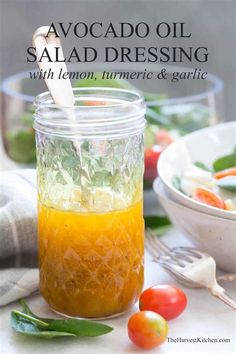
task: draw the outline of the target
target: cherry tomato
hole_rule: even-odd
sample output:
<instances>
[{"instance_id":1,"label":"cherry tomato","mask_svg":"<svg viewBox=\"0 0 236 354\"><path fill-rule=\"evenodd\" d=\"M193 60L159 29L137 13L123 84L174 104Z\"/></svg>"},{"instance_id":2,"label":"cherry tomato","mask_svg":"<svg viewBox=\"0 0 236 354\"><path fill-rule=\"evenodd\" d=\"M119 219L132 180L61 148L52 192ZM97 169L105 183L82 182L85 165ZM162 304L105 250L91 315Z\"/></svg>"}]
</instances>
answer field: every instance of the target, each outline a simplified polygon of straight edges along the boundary
<instances>
[{"instance_id":1,"label":"cherry tomato","mask_svg":"<svg viewBox=\"0 0 236 354\"><path fill-rule=\"evenodd\" d=\"M157 177L157 162L163 149L161 146L157 145L154 145L150 148L145 150L144 156L145 166L144 178L147 180L152 181Z\"/></svg>"},{"instance_id":2,"label":"cherry tomato","mask_svg":"<svg viewBox=\"0 0 236 354\"><path fill-rule=\"evenodd\" d=\"M183 312L186 307L187 303L187 298L182 290L172 285L159 285L147 289L143 291L139 299L139 306L140 310L147 310L156 312L167 320L169 320L177 317Z\"/></svg>"},{"instance_id":3,"label":"cherry tomato","mask_svg":"<svg viewBox=\"0 0 236 354\"><path fill-rule=\"evenodd\" d=\"M168 332L168 325L165 319L159 315L154 312L150 311L140 311L142 312L137 312L133 314L130 318L128 322L128 335L131 341L138 346L145 349L150 349L160 345L166 340Z\"/></svg>"},{"instance_id":4,"label":"cherry tomato","mask_svg":"<svg viewBox=\"0 0 236 354\"><path fill-rule=\"evenodd\" d=\"M218 172L214 174L214 176L216 179L220 179L228 176L236 176L236 167L231 168L227 169L226 169Z\"/></svg>"},{"instance_id":5,"label":"cherry tomato","mask_svg":"<svg viewBox=\"0 0 236 354\"><path fill-rule=\"evenodd\" d=\"M106 102L104 101L84 101L84 104L87 106L101 106L106 105Z\"/></svg>"},{"instance_id":6,"label":"cherry tomato","mask_svg":"<svg viewBox=\"0 0 236 354\"><path fill-rule=\"evenodd\" d=\"M193 198L194 199L200 202L217 208L224 209L225 209L225 204L223 199L218 195L212 191L204 187L199 187L197 188L196 189Z\"/></svg>"},{"instance_id":7,"label":"cherry tomato","mask_svg":"<svg viewBox=\"0 0 236 354\"><path fill-rule=\"evenodd\" d=\"M161 129L157 131L156 136L156 140L157 144L163 146L161 147L165 147L169 145L173 142L173 139L169 132L165 129Z\"/></svg>"}]
</instances>

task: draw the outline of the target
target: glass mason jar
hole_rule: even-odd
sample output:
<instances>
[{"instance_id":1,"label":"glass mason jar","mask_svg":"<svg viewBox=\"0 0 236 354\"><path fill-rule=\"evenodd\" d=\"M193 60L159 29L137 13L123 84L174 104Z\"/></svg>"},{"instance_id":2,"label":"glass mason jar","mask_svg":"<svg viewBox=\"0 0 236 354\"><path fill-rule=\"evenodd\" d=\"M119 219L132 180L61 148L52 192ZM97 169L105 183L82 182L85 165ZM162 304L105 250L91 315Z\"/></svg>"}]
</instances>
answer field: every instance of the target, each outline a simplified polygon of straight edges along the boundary
<instances>
[{"instance_id":1,"label":"glass mason jar","mask_svg":"<svg viewBox=\"0 0 236 354\"><path fill-rule=\"evenodd\" d=\"M143 137L145 108L143 98L137 93L131 91L105 88L74 89L75 101L75 108L61 108L55 105L49 93L40 94L35 101L36 111L34 125L36 132L38 192L38 228L39 250L40 289L42 295L52 309L59 313L74 317L99 318L117 315L126 311L136 302L143 285L144 228L142 200L143 192Z\"/></svg>"}]
</instances>

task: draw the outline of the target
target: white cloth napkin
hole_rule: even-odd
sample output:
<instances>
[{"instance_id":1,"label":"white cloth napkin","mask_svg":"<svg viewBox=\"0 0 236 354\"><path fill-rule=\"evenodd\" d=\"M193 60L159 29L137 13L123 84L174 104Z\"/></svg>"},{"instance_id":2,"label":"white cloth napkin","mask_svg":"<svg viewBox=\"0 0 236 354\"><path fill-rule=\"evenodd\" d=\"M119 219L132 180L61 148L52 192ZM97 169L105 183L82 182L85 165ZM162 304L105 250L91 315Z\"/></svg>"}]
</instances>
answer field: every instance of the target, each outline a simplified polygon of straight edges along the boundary
<instances>
[{"instance_id":1,"label":"white cloth napkin","mask_svg":"<svg viewBox=\"0 0 236 354\"><path fill-rule=\"evenodd\" d=\"M36 174L34 169L26 170L17 170L6 172L0 172L0 307L20 298L27 296L38 290L38 281L39 279L37 265L37 228L36 209L37 203Z\"/></svg>"}]
</instances>

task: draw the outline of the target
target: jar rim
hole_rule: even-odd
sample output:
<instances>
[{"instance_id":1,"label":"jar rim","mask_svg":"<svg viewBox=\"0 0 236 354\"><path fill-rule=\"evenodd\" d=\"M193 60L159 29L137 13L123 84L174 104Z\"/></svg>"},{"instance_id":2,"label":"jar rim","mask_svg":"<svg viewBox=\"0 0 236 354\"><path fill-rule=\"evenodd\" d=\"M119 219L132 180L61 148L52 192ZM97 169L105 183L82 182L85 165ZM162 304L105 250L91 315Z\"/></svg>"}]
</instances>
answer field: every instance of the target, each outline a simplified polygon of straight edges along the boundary
<instances>
[{"instance_id":1,"label":"jar rim","mask_svg":"<svg viewBox=\"0 0 236 354\"><path fill-rule=\"evenodd\" d=\"M103 106L99 105L87 106L86 105L82 106L75 106L72 108L79 109L87 109L103 107L116 107L117 105L124 104L126 105L130 103L131 104L139 104L145 101L141 93L137 91L116 88L104 87L82 87L80 88L72 88L73 92L92 92L96 92L100 93L105 92L122 93L130 95L132 95L137 98L131 101L126 101L123 103L107 105ZM35 97L34 104L35 107L40 106L44 106L50 108L56 108L61 109L65 108L69 108L72 106L60 106L54 103L49 103L46 101L41 101L44 99L48 98L52 99L51 93L48 91L44 91L46 92L41 93Z\"/></svg>"},{"instance_id":2,"label":"jar rim","mask_svg":"<svg viewBox=\"0 0 236 354\"><path fill-rule=\"evenodd\" d=\"M40 94L36 98L34 104L36 108L36 112L34 116L34 127L36 131L40 131L47 134L72 137L80 136L95 137L102 137L132 135L144 129L145 123L144 115L145 113L145 105L143 96L139 92L128 90L114 88L94 87L89 87L85 88L74 88L75 106L60 106L54 103L51 95L48 91Z\"/></svg>"}]
</instances>

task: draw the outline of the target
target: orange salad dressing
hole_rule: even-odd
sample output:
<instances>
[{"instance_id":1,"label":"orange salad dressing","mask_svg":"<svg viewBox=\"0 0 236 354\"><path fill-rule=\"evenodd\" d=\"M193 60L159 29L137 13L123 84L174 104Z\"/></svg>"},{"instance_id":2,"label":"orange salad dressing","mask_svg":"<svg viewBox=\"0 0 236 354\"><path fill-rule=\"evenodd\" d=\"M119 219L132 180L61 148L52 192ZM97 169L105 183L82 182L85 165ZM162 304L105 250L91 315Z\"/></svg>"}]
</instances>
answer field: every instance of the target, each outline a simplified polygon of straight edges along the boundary
<instances>
[{"instance_id":1,"label":"orange salad dressing","mask_svg":"<svg viewBox=\"0 0 236 354\"><path fill-rule=\"evenodd\" d=\"M40 292L53 310L71 316L79 316L88 318L109 316L124 312L131 307L138 298L143 285L144 224L143 220L142 201L126 209L104 213L81 213L70 211L57 210L39 203L39 252L40 274Z\"/></svg>"}]
</instances>

